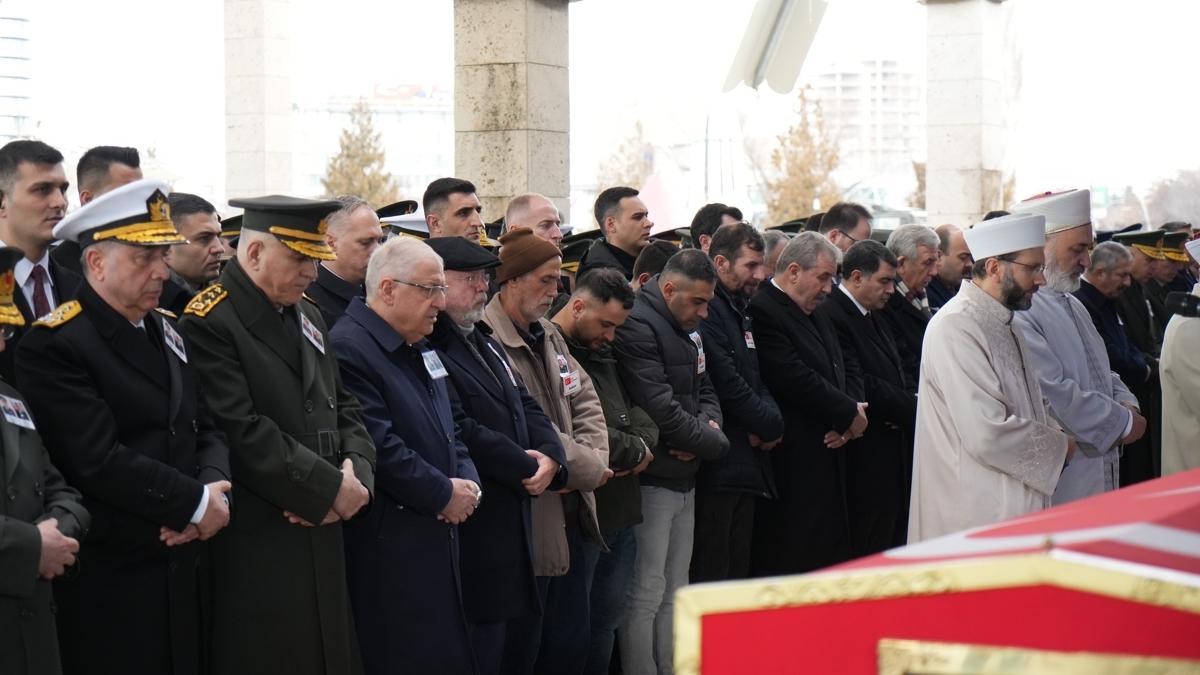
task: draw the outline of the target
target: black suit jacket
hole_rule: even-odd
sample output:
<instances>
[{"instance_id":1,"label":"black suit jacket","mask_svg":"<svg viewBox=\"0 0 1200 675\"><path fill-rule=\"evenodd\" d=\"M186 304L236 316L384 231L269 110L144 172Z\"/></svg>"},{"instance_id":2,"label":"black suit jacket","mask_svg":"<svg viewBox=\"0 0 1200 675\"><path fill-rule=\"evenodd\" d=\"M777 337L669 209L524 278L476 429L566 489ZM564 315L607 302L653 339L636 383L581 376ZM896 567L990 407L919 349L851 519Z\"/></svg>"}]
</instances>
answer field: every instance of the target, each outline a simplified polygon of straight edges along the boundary
<instances>
[{"instance_id":1,"label":"black suit jacket","mask_svg":"<svg viewBox=\"0 0 1200 675\"><path fill-rule=\"evenodd\" d=\"M782 291L767 281L756 294L749 305L762 378L780 408L786 424L782 443L770 453L779 497L774 501L760 501L756 510L752 574L780 574L805 572L847 560L850 556L849 526L844 489L846 448L831 450L822 442L826 431L846 432L857 413L857 402L862 400L862 381L852 362L845 363L832 322L822 314L807 315Z\"/></svg>"},{"instance_id":2,"label":"black suit jacket","mask_svg":"<svg viewBox=\"0 0 1200 675\"><path fill-rule=\"evenodd\" d=\"M869 425L864 436L846 446L847 472L847 495L855 555L866 555L905 543L911 479L912 445L915 429L916 385L905 377L901 358L888 328L874 311L865 317L841 289L835 289L816 312L829 318L836 329L844 360L850 364L848 370L861 372Z\"/></svg>"},{"instance_id":3,"label":"black suit jacket","mask_svg":"<svg viewBox=\"0 0 1200 675\"><path fill-rule=\"evenodd\" d=\"M56 583L59 630L66 672L91 672L100 663L112 672L198 672L200 656L199 595L196 588L199 541L169 549L159 539L160 526L182 532L199 506L204 484L231 478L225 437L215 429L190 365L165 346L164 325L179 334L172 321L156 311L144 317L145 334L104 302L86 282L79 290L79 314L55 326L35 324L20 345L18 375L54 463L81 493L94 522L80 553L79 575ZM190 343L184 340L185 353L194 358Z\"/></svg>"},{"instance_id":4,"label":"black suit jacket","mask_svg":"<svg viewBox=\"0 0 1200 675\"><path fill-rule=\"evenodd\" d=\"M14 336L7 341L5 350L0 353L0 377L10 383L16 383L16 370L14 365L18 344L23 336L28 333L37 317L34 313L21 288L14 288L14 302L25 319L25 326L15 328ZM52 252L48 267L57 304L61 304L75 298L82 279L80 275L56 262Z\"/></svg>"},{"instance_id":5,"label":"black suit jacket","mask_svg":"<svg viewBox=\"0 0 1200 675\"><path fill-rule=\"evenodd\" d=\"M879 317L889 328L904 364L904 370L907 380L914 383L919 382L919 372L923 339L929 320L906 299L903 294L896 292L889 299L884 309L879 312Z\"/></svg>"},{"instance_id":6,"label":"black suit jacket","mask_svg":"<svg viewBox=\"0 0 1200 675\"><path fill-rule=\"evenodd\" d=\"M317 278L308 288L306 293L318 306L327 326L331 330L345 312L352 299L356 297L365 297L365 290L362 284L356 285L348 283L326 268L323 264L319 264Z\"/></svg>"},{"instance_id":7,"label":"black suit jacket","mask_svg":"<svg viewBox=\"0 0 1200 675\"><path fill-rule=\"evenodd\" d=\"M520 481L535 474L538 463L524 451L531 448L551 457L565 468L567 459L553 424L520 382L514 379L502 346L490 337L491 330L481 321L469 337L462 336L446 313L441 313L429 340L441 355L448 374L449 393L455 422L483 483L485 497L477 511L459 528L461 536L463 599L468 619L474 623L490 623L540 613L540 603L534 581L531 498ZM566 469L551 487L564 486Z\"/></svg>"}]
</instances>

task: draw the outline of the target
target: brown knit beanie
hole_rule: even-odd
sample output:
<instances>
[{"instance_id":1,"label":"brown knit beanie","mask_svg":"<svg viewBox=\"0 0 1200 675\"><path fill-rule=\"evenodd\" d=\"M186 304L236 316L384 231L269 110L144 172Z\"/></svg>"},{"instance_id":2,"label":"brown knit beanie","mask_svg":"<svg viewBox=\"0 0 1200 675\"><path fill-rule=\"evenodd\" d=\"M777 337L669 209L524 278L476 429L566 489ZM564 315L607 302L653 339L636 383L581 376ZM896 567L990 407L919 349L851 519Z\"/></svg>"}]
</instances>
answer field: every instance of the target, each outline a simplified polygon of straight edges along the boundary
<instances>
[{"instance_id":1,"label":"brown knit beanie","mask_svg":"<svg viewBox=\"0 0 1200 675\"><path fill-rule=\"evenodd\" d=\"M499 255L501 263L496 272L496 283L500 284L534 270L552 258L561 257L561 252L554 244L537 236L531 229L521 229L508 233L500 239L501 247Z\"/></svg>"}]
</instances>

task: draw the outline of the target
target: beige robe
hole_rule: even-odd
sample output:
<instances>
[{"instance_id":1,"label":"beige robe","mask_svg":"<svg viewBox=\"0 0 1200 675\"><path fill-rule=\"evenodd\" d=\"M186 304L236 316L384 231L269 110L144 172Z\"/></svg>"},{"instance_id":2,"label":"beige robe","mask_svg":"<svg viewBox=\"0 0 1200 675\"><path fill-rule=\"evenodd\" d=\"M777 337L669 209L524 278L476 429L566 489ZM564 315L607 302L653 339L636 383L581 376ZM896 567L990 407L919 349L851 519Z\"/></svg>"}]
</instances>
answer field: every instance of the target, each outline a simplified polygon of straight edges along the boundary
<instances>
[{"instance_id":1,"label":"beige robe","mask_svg":"<svg viewBox=\"0 0 1200 675\"><path fill-rule=\"evenodd\" d=\"M1011 322L1014 314L968 279L957 294L932 319L925 334L920 374L908 542L914 543L969 528L987 525L1048 507L1066 457L1068 437L1051 422L1026 346Z\"/></svg>"},{"instance_id":2,"label":"beige robe","mask_svg":"<svg viewBox=\"0 0 1200 675\"><path fill-rule=\"evenodd\" d=\"M1165 332L1160 364L1162 395L1162 475L1167 475L1200 467L1200 318L1177 314L1170 319ZM1193 288L1193 294L1200 296L1200 283Z\"/></svg>"}]
</instances>

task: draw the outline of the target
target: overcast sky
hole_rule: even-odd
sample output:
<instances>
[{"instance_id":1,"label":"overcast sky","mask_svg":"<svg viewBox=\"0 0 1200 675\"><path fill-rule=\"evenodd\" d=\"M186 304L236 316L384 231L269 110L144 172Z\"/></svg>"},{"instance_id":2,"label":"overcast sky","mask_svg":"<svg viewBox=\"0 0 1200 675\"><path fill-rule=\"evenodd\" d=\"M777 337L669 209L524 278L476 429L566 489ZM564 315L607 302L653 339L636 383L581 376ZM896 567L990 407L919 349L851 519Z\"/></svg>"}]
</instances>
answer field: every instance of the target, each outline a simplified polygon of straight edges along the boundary
<instances>
[{"instance_id":1,"label":"overcast sky","mask_svg":"<svg viewBox=\"0 0 1200 675\"><path fill-rule=\"evenodd\" d=\"M1200 168L1200 136L1195 123L1200 94L1196 81L1195 29L1200 23L1200 4L1175 0L1096 2L1089 0L1011 0L1017 11L1017 48L1023 63L1020 99L1012 102L1014 133L1007 153L1022 193L1089 184L1132 185L1141 192L1153 181L1186 168ZM224 183L222 3L215 0L112 0L108 2L0 0L0 11L30 17L37 135L64 150L72 164L80 151L95 144L125 144L155 151L157 167L180 188L218 195ZM571 4L572 182L590 175L639 119L654 143L667 145L702 137L706 114L730 121L739 109L783 129L792 98L767 91L719 93L753 4L745 0L584 0ZM329 95L366 93L377 84L434 83L452 87L452 0L338 1L292 0L293 98L318 101ZM832 61L884 54L919 62L924 56L925 8L914 0L833 0L801 80Z\"/></svg>"}]
</instances>

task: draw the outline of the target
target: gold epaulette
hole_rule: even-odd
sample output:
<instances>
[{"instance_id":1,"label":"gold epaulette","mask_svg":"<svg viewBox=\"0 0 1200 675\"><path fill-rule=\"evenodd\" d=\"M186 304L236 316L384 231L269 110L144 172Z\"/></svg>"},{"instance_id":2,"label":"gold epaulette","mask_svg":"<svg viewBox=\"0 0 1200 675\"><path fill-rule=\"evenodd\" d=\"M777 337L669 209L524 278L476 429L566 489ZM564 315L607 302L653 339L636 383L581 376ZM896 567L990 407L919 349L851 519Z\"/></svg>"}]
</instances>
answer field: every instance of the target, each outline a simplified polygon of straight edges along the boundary
<instances>
[{"instance_id":1,"label":"gold epaulette","mask_svg":"<svg viewBox=\"0 0 1200 675\"><path fill-rule=\"evenodd\" d=\"M155 311L159 313L172 319L178 319L178 315L172 311L159 307L155 307Z\"/></svg>"},{"instance_id":2,"label":"gold epaulette","mask_svg":"<svg viewBox=\"0 0 1200 675\"><path fill-rule=\"evenodd\" d=\"M186 307L185 314L203 317L207 315L214 307L227 297L228 293L220 284L213 284L193 297Z\"/></svg>"},{"instance_id":3,"label":"gold epaulette","mask_svg":"<svg viewBox=\"0 0 1200 675\"><path fill-rule=\"evenodd\" d=\"M54 328L64 324L82 312L82 306L78 301L72 300L59 305L48 314L40 318L34 322L34 326L42 326Z\"/></svg>"}]
</instances>

